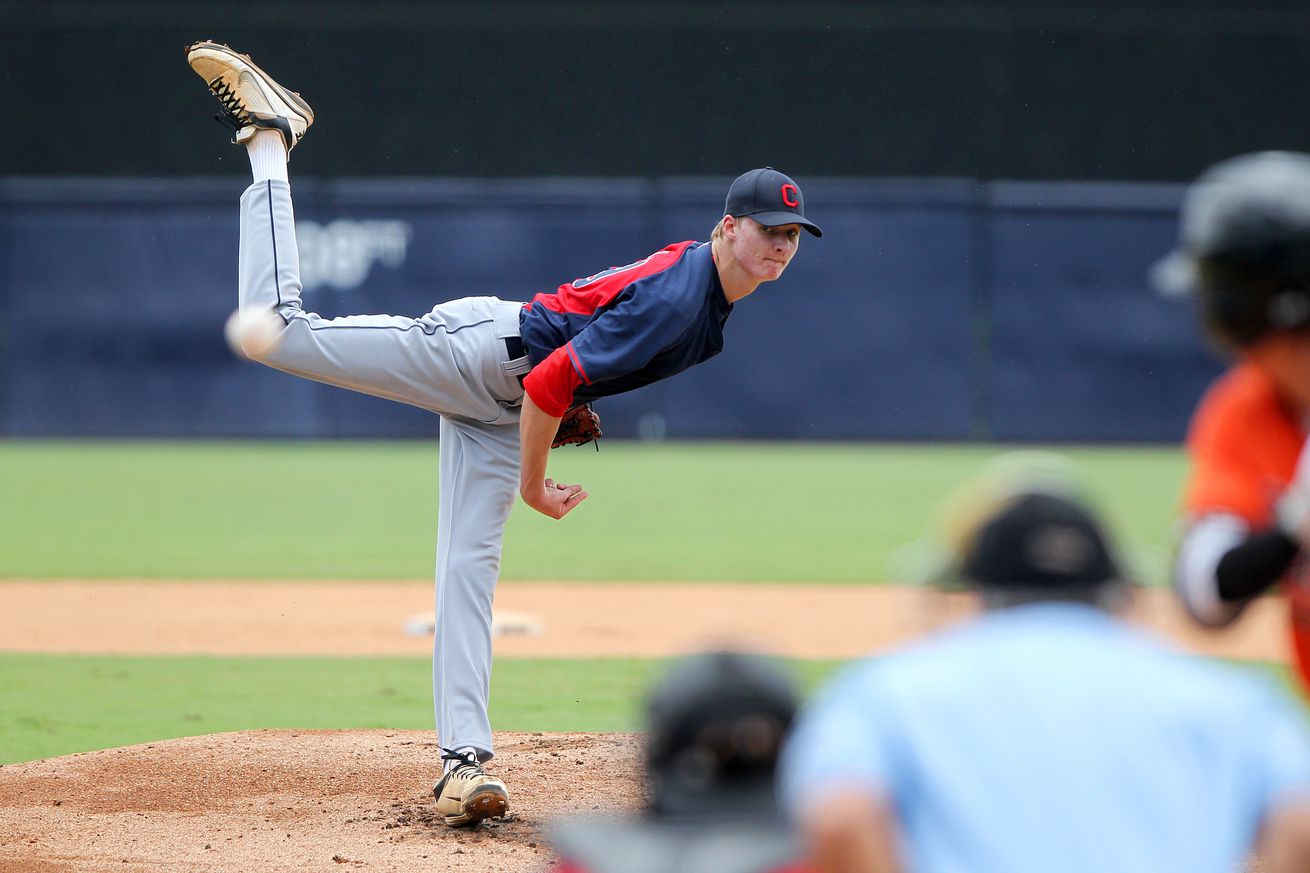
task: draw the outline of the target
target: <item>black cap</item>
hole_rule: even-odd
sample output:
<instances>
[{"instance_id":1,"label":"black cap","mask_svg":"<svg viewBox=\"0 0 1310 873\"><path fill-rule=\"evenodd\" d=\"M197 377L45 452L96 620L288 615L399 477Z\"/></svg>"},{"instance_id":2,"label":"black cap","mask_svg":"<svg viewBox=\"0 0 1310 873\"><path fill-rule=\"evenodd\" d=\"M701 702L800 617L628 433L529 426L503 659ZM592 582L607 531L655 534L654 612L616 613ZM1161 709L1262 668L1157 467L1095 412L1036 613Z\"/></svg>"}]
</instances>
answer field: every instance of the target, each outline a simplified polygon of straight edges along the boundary
<instances>
[{"instance_id":1,"label":"black cap","mask_svg":"<svg viewBox=\"0 0 1310 873\"><path fill-rule=\"evenodd\" d=\"M804 197L798 185L789 177L768 166L748 171L737 178L730 186L724 208L724 214L736 217L748 216L760 224L767 226L798 224L804 227L817 238L822 236L821 228L804 217Z\"/></svg>"},{"instance_id":2,"label":"black cap","mask_svg":"<svg viewBox=\"0 0 1310 873\"><path fill-rule=\"evenodd\" d=\"M679 659L656 684L647 699L646 770L650 803L641 816L571 816L549 824L548 837L562 859L594 873L630 873L634 871L709 870L726 873L790 869L805 850L780 810L773 780L780 748L799 707L800 693L789 672L772 658L740 651L716 650Z\"/></svg>"},{"instance_id":3,"label":"black cap","mask_svg":"<svg viewBox=\"0 0 1310 873\"><path fill-rule=\"evenodd\" d=\"M772 659L762 655L724 650L687 657L673 667L651 692L647 705L646 764L651 793L651 808L655 814L673 816L720 809L725 796L732 796L745 807L756 801L767 808L773 801L771 786L782 742L795 717L801 696L791 676Z\"/></svg>"},{"instance_id":4,"label":"black cap","mask_svg":"<svg viewBox=\"0 0 1310 873\"><path fill-rule=\"evenodd\" d=\"M1050 493L1032 492L1018 495L1006 502L979 526L971 540L965 545L960 571L965 581L980 589L1020 591L1056 596L1090 591L1123 579L1105 535L1089 511L1071 498Z\"/></svg>"}]
</instances>

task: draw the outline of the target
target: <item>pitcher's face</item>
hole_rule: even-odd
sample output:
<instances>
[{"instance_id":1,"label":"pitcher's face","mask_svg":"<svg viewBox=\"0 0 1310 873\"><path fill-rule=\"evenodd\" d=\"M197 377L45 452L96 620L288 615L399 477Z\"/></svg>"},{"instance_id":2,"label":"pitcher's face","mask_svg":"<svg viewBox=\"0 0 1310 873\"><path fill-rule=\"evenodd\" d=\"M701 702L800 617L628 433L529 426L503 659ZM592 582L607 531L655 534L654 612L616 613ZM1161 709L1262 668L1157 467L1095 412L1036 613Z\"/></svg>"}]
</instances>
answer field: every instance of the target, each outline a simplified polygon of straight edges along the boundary
<instances>
[{"instance_id":1,"label":"pitcher's face","mask_svg":"<svg viewBox=\"0 0 1310 873\"><path fill-rule=\"evenodd\" d=\"M749 276L760 281L771 281L779 278L797 251L801 226L797 224L770 226L761 225L746 215L735 220L731 239L734 257Z\"/></svg>"}]
</instances>

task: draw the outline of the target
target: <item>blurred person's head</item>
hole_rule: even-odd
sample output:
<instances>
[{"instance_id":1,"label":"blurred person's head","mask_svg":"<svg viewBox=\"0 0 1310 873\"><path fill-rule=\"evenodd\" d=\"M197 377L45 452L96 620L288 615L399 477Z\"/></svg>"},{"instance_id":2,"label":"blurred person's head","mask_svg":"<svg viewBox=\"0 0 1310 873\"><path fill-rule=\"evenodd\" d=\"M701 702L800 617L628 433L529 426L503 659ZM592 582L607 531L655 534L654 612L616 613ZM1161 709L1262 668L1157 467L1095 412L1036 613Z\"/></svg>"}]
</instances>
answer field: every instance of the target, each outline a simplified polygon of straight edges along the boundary
<instances>
[{"instance_id":1,"label":"blurred person's head","mask_svg":"<svg viewBox=\"0 0 1310 873\"><path fill-rule=\"evenodd\" d=\"M999 608L1037 602L1074 602L1117 611L1125 606L1129 583L1107 533L1067 469L1050 463L1054 456L1043 456L1042 463L1031 463L1032 457L1021 454L999 459L985 475L961 491L946 513L950 566L942 579L977 593L986 608Z\"/></svg>"},{"instance_id":2,"label":"blurred person's head","mask_svg":"<svg viewBox=\"0 0 1310 873\"><path fill-rule=\"evenodd\" d=\"M756 812L773 808L773 778L783 740L798 711L800 695L793 678L774 660L763 655L734 651L712 651L679 659L651 690L646 705L647 729L645 757L652 815L716 817Z\"/></svg>"},{"instance_id":3,"label":"blurred person's head","mask_svg":"<svg viewBox=\"0 0 1310 873\"><path fill-rule=\"evenodd\" d=\"M1162 291L1195 297L1204 327L1223 349L1262 368L1301 409L1310 409L1310 154L1271 151L1243 155L1223 161L1206 170L1187 191L1182 205L1179 248L1153 269L1153 280Z\"/></svg>"},{"instance_id":4,"label":"blurred person's head","mask_svg":"<svg viewBox=\"0 0 1310 873\"><path fill-rule=\"evenodd\" d=\"M790 674L773 658L739 651L715 650L678 659L653 686L647 696L645 762L649 806L640 815L571 816L549 825L548 836L569 873L646 873L677 870L686 873L766 873L797 869L804 850L778 808L774 777L783 741L796 717L800 696Z\"/></svg>"}]
</instances>

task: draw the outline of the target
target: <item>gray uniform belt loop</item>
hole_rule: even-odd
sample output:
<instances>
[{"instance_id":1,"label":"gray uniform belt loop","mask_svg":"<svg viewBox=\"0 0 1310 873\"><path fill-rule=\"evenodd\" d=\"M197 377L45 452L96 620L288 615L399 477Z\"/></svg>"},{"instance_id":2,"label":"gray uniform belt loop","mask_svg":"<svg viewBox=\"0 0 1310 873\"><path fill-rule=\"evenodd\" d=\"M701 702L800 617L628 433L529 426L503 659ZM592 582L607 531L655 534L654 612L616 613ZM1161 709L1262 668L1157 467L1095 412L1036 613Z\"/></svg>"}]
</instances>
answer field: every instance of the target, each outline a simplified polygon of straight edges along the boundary
<instances>
[{"instance_id":1,"label":"gray uniform belt loop","mask_svg":"<svg viewBox=\"0 0 1310 873\"><path fill-rule=\"evenodd\" d=\"M508 359L501 365L506 373L517 378L520 383L532 367L527 351L520 334L520 321L522 310L522 304L506 301L497 301L495 305L495 320L496 336L503 340Z\"/></svg>"}]
</instances>

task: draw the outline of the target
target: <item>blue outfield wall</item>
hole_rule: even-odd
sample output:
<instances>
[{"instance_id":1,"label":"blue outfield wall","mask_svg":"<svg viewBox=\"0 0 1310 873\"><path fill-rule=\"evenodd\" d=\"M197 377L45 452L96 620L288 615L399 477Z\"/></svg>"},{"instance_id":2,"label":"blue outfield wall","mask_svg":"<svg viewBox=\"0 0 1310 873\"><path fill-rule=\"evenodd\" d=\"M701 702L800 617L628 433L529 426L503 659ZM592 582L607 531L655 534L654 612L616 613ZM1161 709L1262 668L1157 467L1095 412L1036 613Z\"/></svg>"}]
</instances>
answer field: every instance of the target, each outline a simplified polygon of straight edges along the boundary
<instances>
[{"instance_id":1,"label":"blue outfield wall","mask_svg":"<svg viewBox=\"0 0 1310 873\"><path fill-rule=\"evenodd\" d=\"M1222 367L1200 338L1188 302L1161 298L1146 287L1145 270L1174 243L1178 186L819 179L806 182L807 204L826 232L821 241L806 236L785 277L738 304L728 324L724 354L674 379L598 403L608 433L618 437L1134 441L1176 441L1203 387ZM236 304L237 206L242 184L232 180L8 180L0 184L0 433L11 436L395 437L436 435L437 421L427 412L300 380L232 357L223 342L222 325ZM377 312L418 315L441 301L474 293L517 299L640 256L675 240L708 237L729 179L657 180L300 180L294 182L306 306L325 315Z\"/></svg>"}]
</instances>

